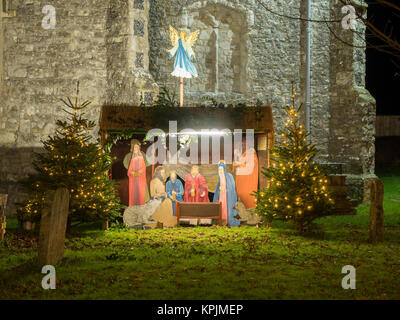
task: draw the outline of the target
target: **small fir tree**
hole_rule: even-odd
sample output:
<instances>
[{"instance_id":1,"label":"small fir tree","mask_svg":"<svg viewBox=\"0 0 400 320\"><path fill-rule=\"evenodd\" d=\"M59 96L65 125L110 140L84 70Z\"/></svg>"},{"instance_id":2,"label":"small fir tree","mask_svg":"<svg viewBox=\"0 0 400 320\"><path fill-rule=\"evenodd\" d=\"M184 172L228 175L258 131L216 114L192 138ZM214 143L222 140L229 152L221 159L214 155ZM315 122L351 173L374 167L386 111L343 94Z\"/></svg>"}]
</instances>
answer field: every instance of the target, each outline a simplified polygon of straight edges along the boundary
<instances>
[{"instance_id":1,"label":"small fir tree","mask_svg":"<svg viewBox=\"0 0 400 320\"><path fill-rule=\"evenodd\" d=\"M256 213L265 217L266 222L271 222L274 220L293 221L297 226L300 232L308 230L313 220L323 216L329 215L329 210L333 204L333 200L328 189L328 181L326 176L320 166L313 162L314 158L317 153L316 147L311 143L307 141L308 134L300 123L299 114L300 106L296 111L295 102L295 92L292 88L292 103L291 107L285 107L285 111L289 119L285 122L285 129L281 133L282 141L278 142L271 154L271 166L263 169L263 174L268 178L269 187L255 193L257 202Z\"/></svg>"},{"instance_id":2,"label":"small fir tree","mask_svg":"<svg viewBox=\"0 0 400 320\"><path fill-rule=\"evenodd\" d=\"M46 191L60 187L65 187L70 191L69 220L90 221L97 220L110 221L120 217L123 208L117 195L114 182L108 176L112 161L109 151L102 148L100 144L91 141L90 131L95 127L95 123L84 118L83 110L89 105L89 100L79 104L79 82L74 104L69 97L66 101L62 100L68 109L63 109L69 116L66 121L59 120L56 122L57 128L54 136L50 137L43 143L45 151L41 153L36 153L33 164L37 173L30 175L25 185L30 191L29 199L18 208L19 220L39 221Z\"/></svg>"}]
</instances>

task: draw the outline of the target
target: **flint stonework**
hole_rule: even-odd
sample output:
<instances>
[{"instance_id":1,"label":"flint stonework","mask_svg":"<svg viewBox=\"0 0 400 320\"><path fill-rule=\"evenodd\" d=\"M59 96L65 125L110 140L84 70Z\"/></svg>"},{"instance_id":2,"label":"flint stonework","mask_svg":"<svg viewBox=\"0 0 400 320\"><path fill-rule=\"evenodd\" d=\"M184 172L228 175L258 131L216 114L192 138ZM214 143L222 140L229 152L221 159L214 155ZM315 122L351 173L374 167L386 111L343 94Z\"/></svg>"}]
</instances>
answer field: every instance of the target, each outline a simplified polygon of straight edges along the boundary
<instances>
[{"instance_id":1,"label":"flint stonework","mask_svg":"<svg viewBox=\"0 0 400 320\"><path fill-rule=\"evenodd\" d=\"M58 100L73 95L76 81L80 80L82 97L93 102L86 115L97 123L103 104L139 105L143 100L150 105L156 100L160 86L164 86L172 93L179 94L179 79L172 78L173 62L164 49L170 48L169 24L189 32L199 29L200 34L195 46L195 63L200 77L185 81L185 100L188 105L204 103L214 98L217 102L254 104L259 100L272 106L276 132L284 126L285 119L282 106L290 105L292 81L296 84L299 104L304 101L306 65L305 55L306 23L274 15L253 0L216 0L210 1L182 0L84 0L56 1L57 25L55 30L45 30L40 27L43 3L39 0L11 2L17 15L1 19L0 53L0 69L2 73L0 83L0 153L2 162L0 168L0 193L9 194L8 216L16 213L14 203L22 201L27 197L17 183L32 171L32 152L42 150L41 140L54 133L56 119L66 117ZM365 88L365 51L362 47L366 27L357 20L355 32L345 32L339 22L331 25L331 30L347 43L354 43L353 48L335 38L324 24L313 24L311 43L313 74L311 102L311 139L319 148L318 161L337 162L344 163L341 174L346 175L349 197L363 200L369 180L374 178L375 146L375 100ZM321 0L312 5L312 15L314 20L336 20L341 14L341 1ZM290 11L292 16L305 16L307 8L305 1L288 0L283 2L269 1L268 7L275 12ZM143 59L137 59L137 53L143 53Z\"/></svg>"}]
</instances>

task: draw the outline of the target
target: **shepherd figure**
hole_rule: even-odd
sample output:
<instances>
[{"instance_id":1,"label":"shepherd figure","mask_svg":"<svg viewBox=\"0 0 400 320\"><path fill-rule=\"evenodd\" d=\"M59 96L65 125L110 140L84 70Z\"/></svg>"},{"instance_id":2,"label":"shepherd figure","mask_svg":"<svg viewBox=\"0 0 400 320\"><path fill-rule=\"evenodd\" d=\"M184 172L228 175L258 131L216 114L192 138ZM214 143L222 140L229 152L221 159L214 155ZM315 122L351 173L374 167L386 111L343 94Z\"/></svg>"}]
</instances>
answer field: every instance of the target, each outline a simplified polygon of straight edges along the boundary
<instances>
[{"instance_id":1,"label":"shepherd figure","mask_svg":"<svg viewBox=\"0 0 400 320\"><path fill-rule=\"evenodd\" d=\"M180 78L180 106L183 107L183 78L188 78L197 77L198 75L196 68L192 62L195 57L195 55L192 48L198 37L201 30L194 31L188 36L185 30L181 30L180 35L177 30L170 25L170 37L173 48L167 51L171 58L176 55L174 65L174 70L172 73L173 76Z\"/></svg>"}]
</instances>

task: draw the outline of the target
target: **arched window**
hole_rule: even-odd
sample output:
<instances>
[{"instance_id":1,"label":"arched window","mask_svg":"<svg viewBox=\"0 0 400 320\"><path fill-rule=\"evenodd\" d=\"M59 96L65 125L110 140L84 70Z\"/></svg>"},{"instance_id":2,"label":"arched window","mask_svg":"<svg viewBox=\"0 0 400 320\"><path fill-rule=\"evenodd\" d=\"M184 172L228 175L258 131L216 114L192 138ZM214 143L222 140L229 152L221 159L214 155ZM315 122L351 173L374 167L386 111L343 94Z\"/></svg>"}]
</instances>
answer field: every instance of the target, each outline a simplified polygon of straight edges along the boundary
<instances>
[{"instance_id":1,"label":"arched window","mask_svg":"<svg viewBox=\"0 0 400 320\"><path fill-rule=\"evenodd\" d=\"M199 29L201 30L200 37L196 43L195 50L196 56L202 58L195 61L199 72L199 79L195 81L190 81L190 92L221 93L245 94L248 92L247 83L248 45L247 41L249 29L246 12L239 8L228 6L222 3L206 3L200 7L187 8L182 17L182 25L186 28L192 31Z\"/></svg>"}]
</instances>

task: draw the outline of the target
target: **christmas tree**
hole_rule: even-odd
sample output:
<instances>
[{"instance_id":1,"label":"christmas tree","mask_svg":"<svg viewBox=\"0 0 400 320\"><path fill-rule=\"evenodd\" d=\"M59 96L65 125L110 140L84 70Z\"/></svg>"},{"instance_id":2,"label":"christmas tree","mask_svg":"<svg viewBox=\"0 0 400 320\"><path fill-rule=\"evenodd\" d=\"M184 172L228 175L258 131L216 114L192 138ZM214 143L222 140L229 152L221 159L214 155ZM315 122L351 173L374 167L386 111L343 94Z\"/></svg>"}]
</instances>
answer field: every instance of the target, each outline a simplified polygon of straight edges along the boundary
<instances>
[{"instance_id":1,"label":"christmas tree","mask_svg":"<svg viewBox=\"0 0 400 320\"><path fill-rule=\"evenodd\" d=\"M43 144L45 149L43 153L36 153L33 164L36 170L35 174L31 175L24 185L29 188L30 194L29 199L19 207L18 212L20 221L26 220L35 221L39 220L46 191L63 187L67 188L70 192L69 220L89 221L98 220L108 221L113 220L120 216L123 208L114 188L115 183L111 181L108 175L112 161L108 150L103 149L99 143L92 142L91 130L95 127L95 123L84 118L83 110L89 105L89 100L79 104L79 84L78 82L76 98L73 104L70 98L62 101L67 108L63 110L69 115L66 121L59 120L56 122L57 128L54 136L48 138Z\"/></svg>"},{"instance_id":2,"label":"christmas tree","mask_svg":"<svg viewBox=\"0 0 400 320\"><path fill-rule=\"evenodd\" d=\"M255 193L257 201L256 213L265 217L266 222L271 222L274 220L293 221L297 226L301 233L309 229L313 220L320 217L328 215L333 202L327 186L328 181L326 176L320 166L313 162L314 158L317 153L316 147L307 140L308 135L300 123L299 114L300 107L296 109L295 104L295 93L292 88L292 103L291 107L285 107L285 111L289 119L285 122L285 128L281 134L282 139L277 144L271 154L271 166L263 170L263 174L268 178L269 187Z\"/></svg>"}]
</instances>

